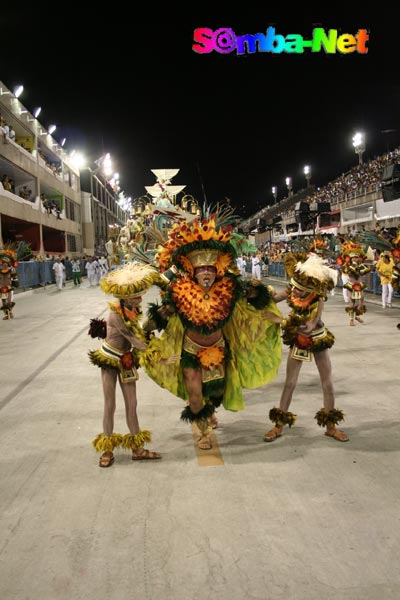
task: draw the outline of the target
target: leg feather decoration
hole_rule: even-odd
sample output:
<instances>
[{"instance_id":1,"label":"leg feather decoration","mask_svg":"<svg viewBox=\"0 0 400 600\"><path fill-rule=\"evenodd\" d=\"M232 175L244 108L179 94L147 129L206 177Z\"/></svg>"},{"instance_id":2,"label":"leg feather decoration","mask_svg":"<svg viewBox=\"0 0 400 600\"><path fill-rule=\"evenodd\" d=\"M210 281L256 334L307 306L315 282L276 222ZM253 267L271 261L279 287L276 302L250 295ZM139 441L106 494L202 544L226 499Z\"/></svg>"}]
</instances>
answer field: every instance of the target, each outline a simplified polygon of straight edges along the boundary
<instances>
[{"instance_id":1,"label":"leg feather decoration","mask_svg":"<svg viewBox=\"0 0 400 600\"><path fill-rule=\"evenodd\" d=\"M136 449L141 448L147 443L151 442L151 432L147 430L142 430L137 433L133 435L131 434L127 434L123 435L121 444L122 448L132 450Z\"/></svg>"},{"instance_id":2,"label":"leg feather decoration","mask_svg":"<svg viewBox=\"0 0 400 600\"><path fill-rule=\"evenodd\" d=\"M107 329L106 320L94 318L90 320L90 324L88 334L93 338L105 339L107 334Z\"/></svg>"},{"instance_id":3,"label":"leg feather decoration","mask_svg":"<svg viewBox=\"0 0 400 600\"><path fill-rule=\"evenodd\" d=\"M191 423L201 421L206 421L215 412L215 408L213 404L208 403L198 412L200 413L195 414L191 411L190 406L186 406L184 410L183 410L181 414L181 418L184 422Z\"/></svg>"},{"instance_id":4,"label":"leg feather decoration","mask_svg":"<svg viewBox=\"0 0 400 600\"><path fill-rule=\"evenodd\" d=\"M317 420L317 425L324 427L324 426L331 427L335 425L344 420L344 414L341 410L335 409L328 411L324 409L320 409L316 414L314 418Z\"/></svg>"},{"instance_id":5,"label":"leg feather decoration","mask_svg":"<svg viewBox=\"0 0 400 600\"><path fill-rule=\"evenodd\" d=\"M294 424L298 415L292 414L294 413L284 411L275 407L270 410L269 415L270 420L275 423L276 426L280 427L284 425L288 425L290 429Z\"/></svg>"},{"instance_id":6,"label":"leg feather decoration","mask_svg":"<svg viewBox=\"0 0 400 600\"><path fill-rule=\"evenodd\" d=\"M115 448L120 446L122 442L123 436L122 434L114 433L112 435L108 436L103 433L96 436L92 443L97 452L112 452Z\"/></svg>"},{"instance_id":7,"label":"leg feather decoration","mask_svg":"<svg viewBox=\"0 0 400 600\"><path fill-rule=\"evenodd\" d=\"M222 403L223 399L223 395L218 395L220 396L210 396L209 399L215 408L218 408Z\"/></svg>"}]
</instances>

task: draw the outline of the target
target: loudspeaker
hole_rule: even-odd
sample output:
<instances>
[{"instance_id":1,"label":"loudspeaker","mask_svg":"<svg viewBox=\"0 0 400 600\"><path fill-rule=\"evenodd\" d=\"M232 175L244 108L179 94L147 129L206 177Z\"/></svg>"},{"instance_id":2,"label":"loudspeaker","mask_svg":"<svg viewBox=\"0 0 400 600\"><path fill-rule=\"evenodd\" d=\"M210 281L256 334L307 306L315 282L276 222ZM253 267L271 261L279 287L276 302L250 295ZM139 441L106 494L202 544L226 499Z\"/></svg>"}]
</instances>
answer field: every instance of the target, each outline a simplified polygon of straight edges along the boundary
<instances>
[{"instance_id":1,"label":"loudspeaker","mask_svg":"<svg viewBox=\"0 0 400 600\"><path fill-rule=\"evenodd\" d=\"M310 207L308 203L303 201L302 201L295 203L295 222L298 224L306 224L309 222L310 216Z\"/></svg>"},{"instance_id":2,"label":"loudspeaker","mask_svg":"<svg viewBox=\"0 0 400 600\"><path fill-rule=\"evenodd\" d=\"M310 206L308 202L302 201L298 201L300 202L296 202L295 207L295 212L309 212L310 210Z\"/></svg>"},{"instance_id":3,"label":"loudspeaker","mask_svg":"<svg viewBox=\"0 0 400 600\"><path fill-rule=\"evenodd\" d=\"M391 181L394 179L399 179L400 181L400 164L394 163L396 164L391 164L386 166L383 170L383 171L381 179L382 182Z\"/></svg>"},{"instance_id":4,"label":"loudspeaker","mask_svg":"<svg viewBox=\"0 0 400 600\"><path fill-rule=\"evenodd\" d=\"M383 201L386 202L390 202L394 200L400 199L400 184L398 183L394 184L390 184L388 185L383 183L382 189L382 193Z\"/></svg>"},{"instance_id":5,"label":"loudspeaker","mask_svg":"<svg viewBox=\"0 0 400 600\"><path fill-rule=\"evenodd\" d=\"M381 179L382 193L383 201L387 203L400 198L400 164L394 163L396 164L387 165L383 170Z\"/></svg>"},{"instance_id":6,"label":"loudspeaker","mask_svg":"<svg viewBox=\"0 0 400 600\"><path fill-rule=\"evenodd\" d=\"M261 233L265 231L266 227L266 220L262 218L258 218L257 221L257 229L258 233Z\"/></svg>"},{"instance_id":7,"label":"loudspeaker","mask_svg":"<svg viewBox=\"0 0 400 600\"><path fill-rule=\"evenodd\" d=\"M318 214L331 212L331 206L329 202L320 202L318 203L317 204L317 210Z\"/></svg>"}]
</instances>

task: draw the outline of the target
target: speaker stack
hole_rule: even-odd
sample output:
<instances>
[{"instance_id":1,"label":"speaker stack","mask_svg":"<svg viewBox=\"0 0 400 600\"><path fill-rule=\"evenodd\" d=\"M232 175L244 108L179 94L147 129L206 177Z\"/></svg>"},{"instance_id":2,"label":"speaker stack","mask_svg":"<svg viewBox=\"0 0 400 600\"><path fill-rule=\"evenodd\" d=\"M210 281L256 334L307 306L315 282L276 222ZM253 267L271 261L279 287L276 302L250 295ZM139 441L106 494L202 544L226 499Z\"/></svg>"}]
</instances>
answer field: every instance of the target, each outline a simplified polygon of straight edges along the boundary
<instances>
[{"instance_id":1,"label":"speaker stack","mask_svg":"<svg viewBox=\"0 0 400 600\"><path fill-rule=\"evenodd\" d=\"M386 166L383 171L381 181L383 202L390 202L400 198L400 164L395 163L390 165Z\"/></svg>"},{"instance_id":2,"label":"speaker stack","mask_svg":"<svg viewBox=\"0 0 400 600\"><path fill-rule=\"evenodd\" d=\"M303 201L302 201L295 203L295 221L297 224L301 224L303 228L303 226L308 224L310 220L311 215L310 214L310 207L308 203Z\"/></svg>"}]
</instances>

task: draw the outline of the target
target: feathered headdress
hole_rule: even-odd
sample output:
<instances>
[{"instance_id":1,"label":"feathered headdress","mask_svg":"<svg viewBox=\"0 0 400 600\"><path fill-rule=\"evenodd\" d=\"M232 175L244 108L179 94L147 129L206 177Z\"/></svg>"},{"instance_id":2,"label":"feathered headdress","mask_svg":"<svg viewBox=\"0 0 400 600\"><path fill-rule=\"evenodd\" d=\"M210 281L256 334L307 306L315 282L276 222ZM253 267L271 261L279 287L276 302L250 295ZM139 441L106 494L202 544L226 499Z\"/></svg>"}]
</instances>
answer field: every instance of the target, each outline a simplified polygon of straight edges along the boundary
<instances>
[{"instance_id":1,"label":"feathered headdress","mask_svg":"<svg viewBox=\"0 0 400 600\"><path fill-rule=\"evenodd\" d=\"M212 211L210 207L203 207L204 218L190 223L182 222L175 224L169 233L168 239L157 254L156 260L161 272L166 271L174 266L185 271L192 277L196 267L208 265L216 266L217 272L217 277L221 277L230 269L236 270L236 265L233 264L236 254L234 246L230 243L232 227L234 221L233 210L229 207L224 207L217 204Z\"/></svg>"},{"instance_id":2,"label":"feathered headdress","mask_svg":"<svg viewBox=\"0 0 400 600\"><path fill-rule=\"evenodd\" d=\"M351 241L347 241L341 245L341 254L336 259L336 263L341 267L342 271L346 274L352 272L359 275L359 270L356 264L356 261L353 262L353 259L359 258L363 259L366 258L366 254L361 244Z\"/></svg>"},{"instance_id":3,"label":"feathered headdress","mask_svg":"<svg viewBox=\"0 0 400 600\"><path fill-rule=\"evenodd\" d=\"M110 272L100 281L100 285L104 292L118 298L129 298L142 295L153 285L160 285L160 275L158 271L150 265L133 262L125 265Z\"/></svg>"},{"instance_id":4,"label":"feathered headdress","mask_svg":"<svg viewBox=\"0 0 400 600\"><path fill-rule=\"evenodd\" d=\"M329 249L328 246L321 237L315 237L312 241L309 246L309 252L312 252L318 254L322 256L325 256Z\"/></svg>"},{"instance_id":5,"label":"feathered headdress","mask_svg":"<svg viewBox=\"0 0 400 600\"><path fill-rule=\"evenodd\" d=\"M315 254L311 254L304 262L297 262L294 267L293 274L290 281L292 285L304 291L310 292L316 292L318 296L324 297L328 291L336 287L338 275L337 271L328 266L326 262L319 256Z\"/></svg>"},{"instance_id":6,"label":"feathered headdress","mask_svg":"<svg viewBox=\"0 0 400 600\"><path fill-rule=\"evenodd\" d=\"M0 272L4 274L9 272L13 267L17 267L18 263L17 256L17 252L15 248L11 245L7 245L0 249Z\"/></svg>"}]
</instances>

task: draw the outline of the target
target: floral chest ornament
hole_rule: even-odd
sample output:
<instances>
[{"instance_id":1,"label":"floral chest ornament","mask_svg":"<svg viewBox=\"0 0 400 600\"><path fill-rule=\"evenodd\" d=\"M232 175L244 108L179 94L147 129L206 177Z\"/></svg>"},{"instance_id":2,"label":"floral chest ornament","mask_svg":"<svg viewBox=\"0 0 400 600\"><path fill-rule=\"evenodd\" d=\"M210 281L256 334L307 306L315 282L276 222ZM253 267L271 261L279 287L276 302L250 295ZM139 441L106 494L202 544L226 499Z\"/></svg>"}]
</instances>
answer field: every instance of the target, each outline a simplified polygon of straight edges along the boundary
<instances>
[{"instance_id":1,"label":"floral chest ornament","mask_svg":"<svg viewBox=\"0 0 400 600\"><path fill-rule=\"evenodd\" d=\"M194 327L205 328L213 330L223 325L230 315L235 303L235 298L234 291L235 285L233 280L228 277L224 277L220 280L215 282L209 290L205 290L189 277L185 277L172 285L171 296L179 314Z\"/></svg>"}]
</instances>

